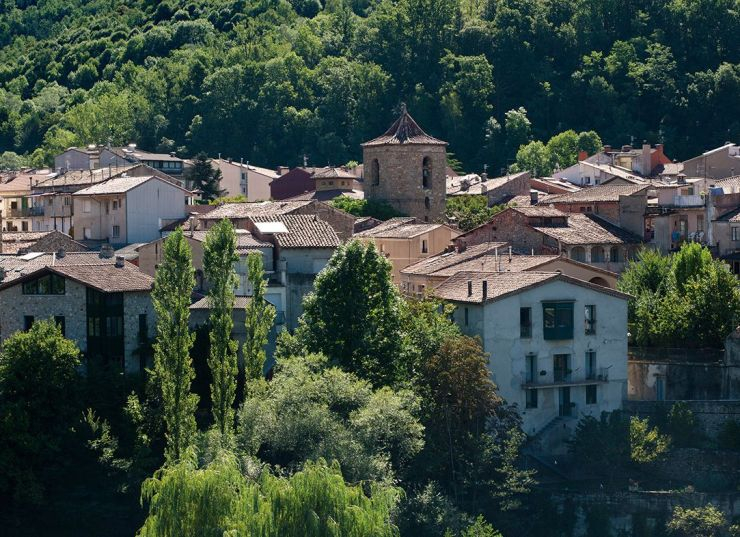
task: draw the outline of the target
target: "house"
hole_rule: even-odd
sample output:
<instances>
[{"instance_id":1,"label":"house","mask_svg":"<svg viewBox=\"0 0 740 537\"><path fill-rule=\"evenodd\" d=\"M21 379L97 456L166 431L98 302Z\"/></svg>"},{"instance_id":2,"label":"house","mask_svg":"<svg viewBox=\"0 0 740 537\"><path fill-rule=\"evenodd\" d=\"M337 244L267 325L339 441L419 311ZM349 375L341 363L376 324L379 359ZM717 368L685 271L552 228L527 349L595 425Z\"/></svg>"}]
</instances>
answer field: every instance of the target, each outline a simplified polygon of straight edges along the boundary
<instances>
[{"instance_id":1,"label":"house","mask_svg":"<svg viewBox=\"0 0 740 537\"><path fill-rule=\"evenodd\" d=\"M572 277L612 289L616 288L618 274L555 254L543 255L516 254L506 243L484 243L469 248L462 252L452 251L428 258L401 270L402 290L408 294L419 295L426 289L434 288L459 272L518 272L525 271L548 272L559 272Z\"/></svg>"},{"instance_id":2,"label":"house","mask_svg":"<svg viewBox=\"0 0 740 537\"><path fill-rule=\"evenodd\" d=\"M538 205L526 207L522 206L510 207L492 217L490 221L459 236L454 240L456 248L463 249L486 242L509 242L516 251L534 254L564 254L570 259L612 272L622 272L626 262L634 257L642 241L641 237L619 227L592 213L566 213L556 208Z\"/></svg>"},{"instance_id":3,"label":"house","mask_svg":"<svg viewBox=\"0 0 740 537\"><path fill-rule=\"evenodd\" d=\"M447 196L450 196L466 192L473 186L480 184L484 178L477 174L470 174L460 175L454 174L450 176L449 172L446 176L446 192Z\"/></svg>"},{"instance_id":4,"label":"house","mask_svg":"<svg viewBox=\"0 0 740 537\"><path fill-rule=\"evenodd\" d=\"M155 315L150 295L154 279L120 258L109 257L105 250L100 253L68 253L61 250L54 253L31 253L19 256L0 256L0 302L4 305L0 310L0 340L5 340L17 331L28 330L35 320L53 318L61 328L63 334L77 343L84 354L88 365L93 362L129 373L142 373L149 364L148 343L155 333Z\"/></svg>"},{"instance_id":5,"label":"house","mask_svg":"<svg viewBox=\"0 0 740 537\"><path fill-rule=\"evenodd\" d=\"M248 163L236 162L231 159L224 159L218 158L211 161L212 165L220 170L222 175L220 187L226 197L231 197L243 195L250 201L264 201L272 198L270 187L271 182L279 177L279 173L274 170L255 166Z\"/></svg>"},{"instance_id":6,"label":"house","mask_svg":"<svg viewBox=\"0 0 740 537\"><path fill-rule=\"evenodd\" d=\"M355 217L328 204L312 199L306 200L286 200L269 202L241 203L228 203L220 205L214 210L199 217L204 229L208 229L216 222L224 218L230 219L236 228L248 229L247 224L250 217L255 216L292 214L313 215L328 223L335 231L340 240L347 240L353 235L355 226Z\"/></svg>"},{"instance_id":7,"label":"house","mask_svg":"<svg viewBox=\"0 0 740 537\"><path fill-rule=\"evenodd\" d=\"M120 176L91 186L73 193L75 218L74 235L76 240L104 241L115 244L125 244L137 242L148 242L159 238L159 231L164 221L180 219L185 216L185 207L189 202L190 192L172 183L155 176L132 177Z\"/></svg>"},{"instance_id":8,"label":"house","mask_svg":"<svg viewBox=\"0 0 740 537\"><path fill-rule=\"evenodd\" d=\"M667 184L654 184L650 191L655 194L654 201L647 209L645 217L645 238L662 252L666 252L678 250L684 241L693 241L707 244L708 238L708 226L706 199L703 186L704 180L699 178L685 180L681 175L677 183Z\"/></svg>"},{"instance_id":9,"label":"house","mask_svg":"<svg viewBox=\"0 0 740 537\"><path fill-rule=\"evenodd\" d=\"M447 143L426 134L410 115L403 104L401 114L384 134L362 144L363 154L365 199L383 201L388 203L401 214L412 216L424 222L441 221L445 216L446 198Z\"/></svg>"},{"instance_id":10,"label":"house","mask_svg":"<svg viewBox=\"0 0 740 537\"><path fill-rule=\"evenodd\" d=\"M185 209L186 215L185 217L171 221L160 228L160 236L165 237L178 228L182 227L183 231L196 231L201 229L200 217L216 209L215 205L188 204Z\"/></svg>"},{"instance_id":11,"label":"house","mask_svg":"<svg viewBox=\"0 0 740 537\"><path fill-rule=\"evenodd\" d=\"M3 232L0 232L0 254L14 254L34 252L55 252L61 250L68 252L80 252L87 251L87 247L79 242L73 240L70 236L58 231L38 232Z\"/></svg>"},{"instance_id":12,"label":"house","mask_svg":"<svg viewBox=\"0 0 740 537\"><path fill-rule=\"evenodd\" d=\"M54 170L60 173L72 170L87 170L99 168L99 161L101 146L97 146L93 144L83 148L71 147L54 158Z\"/></svg>"},{"instance_id":13,"label":"house","mask_svg":"<svg viewBox=\"0 0 740 537\"><path fill-rule=\"evenodd\" d=\"M134 143L124 147L105 147L100 150L98 162L101 168L112 166L116 167L132 164L141 163L164 173L168 175L178 177L183 175L184 169L184 163L183 159L178 158L175 153L153 153L139 149Z\"/></svg>"},{"instance_id":14,"label":"house","mask_svg":"<svg viewBox=\"0 0 740 537\"><path fill-rule=\"evenodd\" d=\"M597 417L602 413L620 409L627 392L627 295L556 272L525 272L459 272L434 289L434 295L457 306L452 317L466 335L481 337L484 351L490 354L489 368L500 395L510 404L516 405L522 418L523 431L535 436L555 421L572 431L580 417L587 415Z\"/></svg>"},{"instance_id":15,"label":"house","mask_svg":"<svg viewBox=\"0 0 740 537\"><path fill-rule=\"evenodd\" d=\"M491 207L508 201L515 196L524 195L529 195L530 191L530 183L531 173L526 171L493 178L482 178L483 180L476 184L472 184L465 190L461 190L455 193L451 194L452 196L477 195L485 195L488 199L488 206Z\"/></svg>"},{"instance_id":16,"label":"house","mask_svg":"<svg viewBox=\"0 0 740 537\"><path fill-rule=\"evenodd\" d=\"M562 194L580 191L580 187L570 182L563 179L557 179L544 177L542 178L530 178L530 188L544 194Z\"/></svg>"},{"instance_id":17,"label":"house","mask_svg":"<svg viewBox=\"0 0 740 537\"><path fill-rule=\"evenodd\" d=\"M43 209L38 208L32 194L34 186L38 182L47 178L51 172L47 169L27 169L17 173L13 173L4 181L0 181L0 215L3 219L2 228L7 231L33 231L33 217L42 213Z\"/></svg>"},{"instance_id":18,"label":"house","mask_svg":"<svg viewBox=\"0 0 740 537\"><path fill-rule=\"evenodd\" d=\"M617 184L637 184L645 178L657 176L662 170L664 166L672 162L664 153L663 144L657 144L654 148L645 142L641 148L633 148L629 145L622 146L621 150L612 150L611 146L605 145L602 151L590 156L580 153L578 163L553 173L554 179L563 179L580 186L590 186L613 182Z\"/></svg>"},{"instance_id":19,"label":"house","mask_svg":"<svg viewBox=\"0 0 740 537\"><path fill-rule=\"evenodd\" d=\"M734 273L740 276L740 192L730 193L725 193L719 188L710 189L710 195L707 205L707 218L709 222L707 241L712 248L714 254L727 262Z\"/></svg>"},{"instance_id":20,"label":"house","mask_svg":"<svg viewBox=\"0 0 740 537\"><path fill-rule=\"evenodd\" d=\"M264 214L249 217L246 223L247 229L256 239L273 244L273 258L277 279L285 286L286 300L285 304L286 324L289 329L295 329L302 311L303 297L313 290L313 283L316 276L326 265L340 243L340 239L330 224L316 215L300 214Z\"/></svg>"},{"instance_id":21,"label":"house","mask_svg":"<svg viewBox=\"0 0 740 537\"><path fill-rule=\"evenodd\" d=\"M270 198L274 200L284 200L309 192L315 191L315 183L312 177L314 172L320 168L296 167L280 176L271 182L270 187Z\"/></svg>"},{"instance_id":22,"label":"house","mask_svg":"<svg viewBox=\"0 0 740 537\"><path fill-rule=\"evenodd\" d=\"M355 175L344 168L329 167L318 170L311 175L314 182L314 191L307 192L288 198L290 200L314 200L327 202L341 196L345 196L355 199L364 199L364 193L362 184Z\"/></svg>"},{"instance_id":23,"label":"house","mask_svg":"<svg viewBox=\"0 0 740 537\"><path fill-rule=\"evenodd\" d=\"M459 235L458 231L443 224L421 223L414 217L398 217L386 221L368 230L357 233L355 237L364 242L372 242L380 253L386 256L393 265L393 279L395 283L401 285L400 271L406 267L420 260L440 253L448 247L453 239Z\"/></svg>"},{"instance_id":24,"label":"house","mask_svg":"<svg viewBox=\"0 0 740 537\"><path fill-rule=\"evenodd\" d=\"M705 152L698 156L688 159L683 162L683 173L689 177L698 177L718 179L722 179L740 174L740 146L731 142L727 142L719 147Z\"/></svg>"},{"instance_id":25,"label":"house","mask_svg":"<svg viewBox=\"0 0 740 537\"><path fill-rule=\"evenodd\" d=\"M545 204L565 212L576 213L595 214L611 223L642 237L644 230L644 217L646 210L649 184L625 185L608 184L596 187L582 189L576 192L547 197Z\"/></svg>"}]
</instances>

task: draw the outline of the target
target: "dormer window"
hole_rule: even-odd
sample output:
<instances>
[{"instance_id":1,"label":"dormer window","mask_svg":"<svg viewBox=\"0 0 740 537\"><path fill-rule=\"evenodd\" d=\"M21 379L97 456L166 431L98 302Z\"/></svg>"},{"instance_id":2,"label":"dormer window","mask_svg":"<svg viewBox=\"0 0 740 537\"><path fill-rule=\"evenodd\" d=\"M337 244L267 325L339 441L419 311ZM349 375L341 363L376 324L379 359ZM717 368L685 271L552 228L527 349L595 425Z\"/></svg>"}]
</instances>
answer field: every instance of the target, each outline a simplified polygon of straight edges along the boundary
<instances>
[{"instance_id":1,"label":"dormer window","mask_svg":"<svg viewBox=\"0 0 740 537\"><path fill-rule=\"evenodd\" d=\"M430 157L424 157L422 164L422 187L426 189L431 188L431 183L432 163Z\"/></svg>"}]
</instances>

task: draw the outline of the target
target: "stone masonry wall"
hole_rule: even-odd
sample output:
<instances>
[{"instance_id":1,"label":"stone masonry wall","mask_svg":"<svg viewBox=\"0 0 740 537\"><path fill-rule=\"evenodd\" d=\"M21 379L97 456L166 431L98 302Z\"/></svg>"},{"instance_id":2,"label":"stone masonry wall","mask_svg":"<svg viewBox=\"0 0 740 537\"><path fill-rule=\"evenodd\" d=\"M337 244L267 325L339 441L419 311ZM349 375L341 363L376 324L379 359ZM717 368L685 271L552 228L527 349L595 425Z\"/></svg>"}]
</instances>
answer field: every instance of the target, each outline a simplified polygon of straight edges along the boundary
<instances>
[{"instance_id":1,"label":"stone masonry wall","mask_svg":"<svg viewBox=\"0 0 740 537\"><path fill-rule=\"evenodd\" d=\"M684 401L695 417L702 432L711 438L715 438L727 420L733 420L740 421L740 400L708 400L704 401ZM659 414L667 414L675 401L623 401L625 412L646 417L651 417Z\"/></svg>"},{"instance_id":2,"label":"stone masonry wall","mask_svg":"<svg viewBox=\"0 0 740 537\"><path fill-rule=\"evenodd\" d=\"M151 339L155 337L156 331L155 311L152 303L150 293L146 292L136 292L132 293L124 293L124 337L125 369L127 373L142 373L140 365L151 366L151 364L141 364L140 354L136 351L140 348L139 337L139 314L147 314L147 336Z\"/></svg>"}]
</instances>

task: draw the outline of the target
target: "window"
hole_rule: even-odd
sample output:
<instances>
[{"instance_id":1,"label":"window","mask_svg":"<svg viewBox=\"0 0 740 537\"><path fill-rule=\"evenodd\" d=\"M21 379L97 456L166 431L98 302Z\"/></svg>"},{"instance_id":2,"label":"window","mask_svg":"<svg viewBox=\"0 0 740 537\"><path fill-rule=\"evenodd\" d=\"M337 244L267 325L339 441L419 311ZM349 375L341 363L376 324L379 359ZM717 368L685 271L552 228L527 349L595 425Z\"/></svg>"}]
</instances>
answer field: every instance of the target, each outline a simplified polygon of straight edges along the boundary
<instances>
[{"instance_id":1,"label":"window","mask_svg":"<svg viewBox=\"0 0 740 537\"><path fill-rule=\"evenodd\" d=\"M69 196L65 196L64 199L64 205L66 206L70 206L71 204L71 197Z\"/></svg>"},{"instance_id":2,"label":"window","mask_svg":"<svg viewBox=\"0 0 740 537\"><path fill-rule=\"evenodd\" d=\"M732 236L732 240L735 241L740 241L740 227L733 227L731 228Z\"/></svg>"},{"instance_id":3,"label":"window","mask_svg":"<svg viewBox=\"0 0 740 537\"><path fill-rule=\"evenodd\" d=\"M575 247L570 250L570 259L581 262L585 262L585 248L578 246Z\"/></svg>"},{"instance_id":4,"label":"window","mask_svg":"<svg viewBox=\"0 0 740 537\"><path fill-rule=\"evenodd\" d=\"M573 302L559 302L557 303L543 303L543 325L544 339L549 340L558 340L573 339Z\"/></svg>"},{"instance_id":5,"label":"window","mask_svg":"<svg viewBox=\"0 0 740 537\"><path fill-rule=\"evenodd\" d=\"M586 379L592 380L596 378L596 352L590 350L586 352L585 360L586 362Z\"/></svg>"},{"instance_id":6,"label":"window","mask_svg":"<svg viewBox=\"0 0 740 537\"><path fill-rule=\"evenodd\" d=\"M90 228L84 227L83 228L83 238L86 239L91 239L91 233Z\"/></svg>"},{"instance_id":7,"label":"window","mask_svg":"<svg viewBox=\"0 0 740 537\"><path fill-rule=\"evenodd\" d=\"M621 261L620 256L620 251L619 247L613 246L615 247L611 247L610 252L610 258L609 256L610 261L615 262L619 262Z\"/></svg>"},{"instance_id":8,"label":"window","mask_svg":"<svg viewBox=\"0 0 740 537\"><path fill-rule=\"evenodd\" d=\"M597 403L597 385L587 385L586 388L586 405L592 405Z\"/></svg>"},{"instance_id":9,"label":"window","mask_svg":"<svg viewBox=\"0 0 740 537\"><path fill-rule=\"evenodd\" d=\"M22 293L25 295L65 295L65 282L64 278L56 274L48 274L38 278L28 281L23 284Z\"/></svg>"},{"instance_id":10,"label":"window","mask_svg":"<svg viewBox=\"0 0 740 537\"><path fill-rule=\"evenodd\" d=\"M537 408L538 404L538 390L534 389L529 389L531 390L526 390L526 408Z\"/></svg>"},{"instance_id":11,"label":"window","mask_svg":"<svg viewBox=\"0 0 740 537\"><path fill-rule=\"evenodd\" d=\"M562 382L569 381L571 372L570 365L570 354L554 354L553 364L554 382Z\"/></svg>"},{"instance_id":12,"label":"window","mask_svg":"<svg viewBox=\"0 0 740 537\"><path fill-rule=\"evenodd\" d=\"M112 228L112 235L115 239L116 238L120 237L120 226L118 225L113 225Z\"/></svg>"},{"instance_id":13,"label":"window","mask_svg":"<svg viewBox=\"0 0 740 537\"><path fill-rule=\"evenodd\" d=\"M521 307L520 310L520 338L531 338L532 334L532 326L531 307Z\"/></svg>"},{"instance_id":14,"label":"window","mask_svg":"<svg viewBox=\"0 0 740 537\"><path fill-rule=\"evenodd\" d=\"M118 202L117 200L113 200L112 205L112 210L117 210L118 208Z\"/></svg>"},{"instance_id":15,"label":"window","mask_svg":"<svg viewBox=\"0 0 740 537\"><path fill-rule=\"evenodd\" d=\"M531 384L536 382L537 374L537 355L533 354L528 354L526 357L526 364L525 383Z\"/></svg>"},{"instance_id":16,"label":"window","mask_svg":"<svg viewBox=\"0 0 740 537\"><path fill-rule=\"evenodd\" d=\"M591 249L591 262L605 262L605 249L600 246L596 246Z\"/></svg>"},{"instance_id":17,"label":"window","mask_svg":"<svg viewBox=\"0 0 740 537\"><path fill-rule=\"evenodd\" d=\"M380 177L379 175L380 171L380 167L378 159L374 159L371 163L371 182L373 186L379 186L380 182Z\"/></svg>"},{"instance_id":18,"label":"window","mask_svg":"<svg viewBox=\"0 0 740 537\"><path fill-rule=\"evenodd\" d=\"M54 316L54 319L55 323L59 328L61 332L62 336L66 337L66 328L65 317L63 316Z\"/></svg>"},{"instance_id":19,"label":"window","mask_svg":"<svg viewBox=\"0 0 740 537\"><path fill-rule=\"evenodd\" d=\"M34 316L30 316L26 315L28 316L24 316L24 331L29 331L31 328L34 322Z\"/></svg>"},{"instance_id":20,"label":"window","mask_svg":"<svg viewBox=\"0 0 740 537\"><path fill-rule=\"evenodd\" d=\"M22 221L21 224L21 230L24 231L28 231L28 222L26 221Z\"/></svg>"},{"instance_id":21,"label":"window","mask_svg":"<svg viewBox=\"0 0 740 537\"><path fill-rule=\"evenodd\" d=\"M86 213L90 213L91 211L91 201L89 200L83 200L83 212Z\"/></svg>"},{"instance_id":22,"label":"window","mask_svg":"<svg viewBox=\"0 0 740 537\"><path fill-rule=\"evenodd\" d=\"M465 326L468 326L469 322L469 310L466 306L464 309L464 322Z\"/></svg>"},{"instance_id":23,"label":"window","mask_svg":"<svg viewBox=\"0 0 740 537\"><path fill-rule=\"evenodd\" d=\"M109 201L105 201L105 213L108 214L109 214L109 212L110 206Z\"/></svg>"},{"instance_id":24,"label":"window","mask_svg":"<svg viewBox=\"0 0 740 537\"><path fill-rule=\"evenodd\" d=\"M596 333L596 324L595 305L586 305L584 313L585 315L585 334L592 335Z\"/></svg>"},{"instance_id":25,"label":"window","mask_svg":"<svg viewBox=\"0 0 740 537\"><path fill-rule=\"evenodd\" d=\"M428 244L426 239L424 239L422 240L421 251L423 253L428 253Z\"/></svg>"},{"instance_id":26,"label":"window","mask_svg":"<svg viewBox=\"0 0 740 537\"><path fill-rule=\"evenodd\" d=\"M432 163L430 157L424 157L422 164L422 187L426 189L431 188L431 183Z\"/></svg>"},{"instance_id":27,"label":"window","mask_svg":"<svg viewBox=\"0 0 740 537\"><path fill-rule=\"evenodd\" d=\"M430 198L427 196L424 201L426 211L427 210L429 210L431 206Z\"/></svg>"},{"instance_id":28,"label":"window","mask_svg":"<svg viewBox=\"0 0 740 537\"><path fill-rule=\"evenodd\" d=\"M138 332L140 342L146 342L148 339L148 331L147 314L139 314L139 334Z\"/></svg>"}]
</instances>

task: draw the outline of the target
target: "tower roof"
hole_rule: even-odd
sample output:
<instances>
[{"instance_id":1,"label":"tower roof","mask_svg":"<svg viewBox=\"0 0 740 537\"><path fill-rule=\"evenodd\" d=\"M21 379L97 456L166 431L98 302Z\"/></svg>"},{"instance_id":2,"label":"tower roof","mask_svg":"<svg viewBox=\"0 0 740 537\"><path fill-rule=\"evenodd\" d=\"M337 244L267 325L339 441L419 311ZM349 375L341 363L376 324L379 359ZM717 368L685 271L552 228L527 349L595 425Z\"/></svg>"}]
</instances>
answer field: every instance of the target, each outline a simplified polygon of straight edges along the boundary
<instances>
[{"instance_id":1,"label":"tower roof","mask_svg":"<svg viewBox=\"0 0 740 537\"><path fill-rule=\"evenodd\" d=\"M362 144L363 147L390 145L410 144L427 145L447 145L447 142L435 138L425 133L407 111L405 104L402 104L400 116L383 135Z\"/></svg>"}]
</instances>

